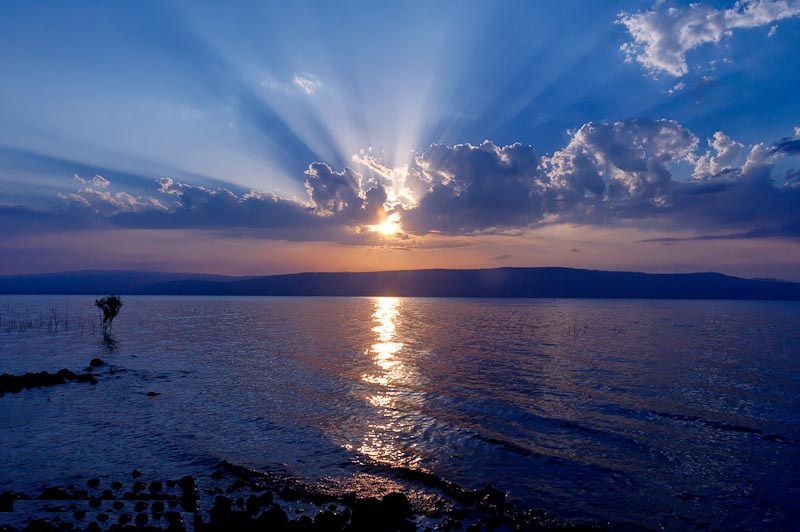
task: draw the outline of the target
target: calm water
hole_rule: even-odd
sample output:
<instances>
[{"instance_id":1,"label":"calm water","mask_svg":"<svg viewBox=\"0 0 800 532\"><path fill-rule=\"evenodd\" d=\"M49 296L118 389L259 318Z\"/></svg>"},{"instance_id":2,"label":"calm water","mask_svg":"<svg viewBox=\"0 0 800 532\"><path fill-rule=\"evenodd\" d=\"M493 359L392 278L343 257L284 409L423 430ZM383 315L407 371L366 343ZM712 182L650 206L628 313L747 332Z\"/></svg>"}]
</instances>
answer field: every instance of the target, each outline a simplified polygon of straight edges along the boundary
<instances>
[{"instance_id":1,"label":"calm water","mask_svg":"<svg viewBox=\"0 0 800 532\"><path fill-rule=\"evenodd\" d=\"M267 470L281 469L312 483L324 479L355 483L366 473L391 478L394 466L422 469L466 486L496 485L526 504L555 511L561 517L604 519L668 528L795 528L800 526L800 305L795 303L702 301L484 300L365 298L217 298L127 297L113 335L118 343L112 351L92 329L98 319L90 297L18 296L0 302L0 372L84 367L90 358L100 356L122 371L93 385L75 384L0 397L0 489L25 489L138 469L159 477L207 471L221 458ZM69 314L70 330L53 332L38 324L53 312L59 320ZM13 330L13 317L27 316L34 327L26 331Z\"/></svg>"}]
</instances>

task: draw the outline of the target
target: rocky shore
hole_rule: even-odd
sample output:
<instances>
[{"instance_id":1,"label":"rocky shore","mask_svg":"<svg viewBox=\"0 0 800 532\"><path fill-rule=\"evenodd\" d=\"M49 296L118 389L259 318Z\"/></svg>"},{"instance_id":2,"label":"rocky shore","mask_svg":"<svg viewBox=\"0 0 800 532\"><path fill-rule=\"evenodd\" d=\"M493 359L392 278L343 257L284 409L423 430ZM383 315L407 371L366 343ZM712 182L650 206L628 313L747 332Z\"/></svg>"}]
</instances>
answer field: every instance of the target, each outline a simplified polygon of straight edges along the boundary
<instances>
[{"instance_id":1,"label":"rocky shore","mask_svg":"<svg viewBox=\"0 0 800 532\"><path fill-rule=\"evenodd\" d=\"M305 485L294 479L252 470L222 461L210 475L167 480L145 479L137 469L122 479L90 478L82 485L46 488L34 495L8 491L0 494L0 531L112 530L167 531L191 530L198 531L330 531L497 530L604 530L601 525L565 523L549 516L546 512L520 509L507 501L505 494L491 487L478 490L467 490L445 483L429 497L409 496L398 491L365 497L350 493L343 494L319 487Z\"/></svg>"}]
</instances>

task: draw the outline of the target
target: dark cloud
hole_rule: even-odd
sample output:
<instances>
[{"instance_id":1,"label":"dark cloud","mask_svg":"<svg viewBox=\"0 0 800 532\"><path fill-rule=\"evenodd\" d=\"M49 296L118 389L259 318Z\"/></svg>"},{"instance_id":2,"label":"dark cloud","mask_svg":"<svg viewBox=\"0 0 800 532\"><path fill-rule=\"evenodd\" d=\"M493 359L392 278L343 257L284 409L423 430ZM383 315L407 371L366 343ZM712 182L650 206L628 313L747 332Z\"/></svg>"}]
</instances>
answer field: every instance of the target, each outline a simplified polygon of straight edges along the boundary
<instances>
[{"instance_id":1,"label":"dark cloud","mask_svg":"<svg viewBox=\"0 0 800 532\"><path fill-rule=\"evenodd\" d=\"M495 256L491 258L491 260L498 261L504 261L512 258L512 255L508 254L503 254L501 255Z\"/></svg>"}]
</instances>

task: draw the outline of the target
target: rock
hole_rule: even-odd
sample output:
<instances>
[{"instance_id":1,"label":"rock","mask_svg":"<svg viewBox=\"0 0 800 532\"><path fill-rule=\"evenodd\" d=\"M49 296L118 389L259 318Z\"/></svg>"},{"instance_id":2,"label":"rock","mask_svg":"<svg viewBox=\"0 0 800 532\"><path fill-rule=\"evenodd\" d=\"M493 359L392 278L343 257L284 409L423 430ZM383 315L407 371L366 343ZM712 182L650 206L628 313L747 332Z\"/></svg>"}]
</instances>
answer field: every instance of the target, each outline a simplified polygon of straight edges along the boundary
<instances>
[{"instance_id":1,"label":"rock","mask_svg":"<svg viewBox=\"0 0 800 532\"><path fill-rule=\"evenodd\" d=\"M137 512L142 512L146 510L148 506L147 502L143 501L138 501L134 506L134 510Z\"/></svg>"},{"instance_id":2,"label":"rock","mask_svg":"<svg viewBox=\"0 0 800 532\"><path fill-rule=\"evenodd\" d=\"M151 397L159 396L161 394L158 392L152 391L148 391L146 394L146 396Z\"/></svg>"},{"instance_id":3,"label":"rock","mask_svg":"<svg viewBox=\"0 0 800 532\"><path fill-rule=\"evenodd\" d=\"M142 476L142 474L138 469L134 469L132 472L133 479L134 478L138 478Z\"/></svg>"},{"instance_id":4,"label":"rock","mask_svg":"<svg viewBox=\"0 0 800 532\"><path fill-rule=\"evenodd\" d=\"M302 492L298 489L293 486L285 486L281 493L281 497L285 500L291 502L299 500L302 496Z\"/></svg>"},{"instance_id":5,"label":"rock","mask_svg":"<svg viewBox=\"0 0 800 532\"><path fill-rule=\"evenodd\" d=\"M48 487L43 490L39 498L39 499L44 500L69 500L73 498L70 493L61 488L57 487Z\"/></svg>"},{"instance_id":6,"label":"rock","mask_svg":"<svg viewBox=\"0 0 800 532\"><path fill-rule=\"evenodd\" d=\"M93 521L88 524L87 528L87 532L99 532L102 530L100 526L96 521Z\"/></svg>"},{"instance_id":7,"label":"rock","mask_svg":"<svg viewBox=\"0 0 800 532\"><path fill-rule=\"evenodd\" d=\"M98 358L92 358L89 364L91 368L92 367L99 367L103 365L104 363L102 359Z\"/></svg>"},{"instance_id":8,"label":"rock","mask_svg":"<svg viewBox=\"0 0 800 532\"><path fill-rule=\"evenodd\" d=\"M152 494L156 494L161 493L163 489L163 484L159 481L152 481L149 486L149 490Z\"/></svg>"},{"instance_id":9,"label":"rock","mask_svg":"<svg viewBox=\"0 0 800 532\"><path fill-rule=\"evenodd\" d=\"M181 516L179 512L169 511L171 512L166 512L165 517L170 529L173 530L183 529L183 524Z\"/></svg>"},{"instance_id":10,"label":"rock","mask_svg":"<svg viewBox=\"0 0 800 532\"><path fill-rule=\"evenodd\" d=\"M97 478L92 478L87 481L87 485L91 488L95 488L99 487L101 481Z\"/></svg>"},{"instance_id":11,"label":"rock","mask_svg":"<svg viewBox=\"0 0 800 532\"><path fill-rule=\"evenodd\" d=\"M138 513L135 518L135 522L137 526L142 527L146 525L149 519L149 516L145 513Z\"/></svg>"},{"instance_id":12,"label":"rock","mask_svg":"<svg viewBox=\"0 0 800 532\"><path fill-rule=\"evenodd\" d=\"M196 505L197 501L196 494L196 485L192 476L185 476L180 479L179 483L182 493L180 500L182 505L185 510L191 512L196 510Z\"/></svg>"},{"instance_id":13,"label":"rock","mask_svg":"<svg viewBox=\"0 0 800 532\"><path fill-rule=\"evenodd\" d=\"M271 492L266 492L259 496L259 499L262 506L269 506L273 501L273 493Z\"/></svg>"},{"instance_id":14,"label":"rock","mask_svg":"<svg viewBox=\"0 0 800 532\"><path fill-rule=\"evenodd\" d=\"M98 521L102 523L103 522L107 521L109 517L108 515L104 513L101 513L96 516Z\"/></svg>"},{"instance_id":15,"label":"rock","mask_svg":"<svg viewBox=\"0 0 800 532\"><path fill-rule=\"evenodd\" d=\"M262 506L261 502L260 497L254 495L250 495L247 499L245 505L246 511L252 515L257 514L260 510Z\"/></svg>"},{"instance_id":16,"label":"rock","mask_svg":"<svg viewBox=\"0 0 800 532\"><path fill-rule=\"evenodd\" d=\"M138 493L142 492L146 488L146 484L142 481L138 481L133 483L132 489L134 493Z\"/></svg>"},{"instance_id":17,"label":"rock","mask_svg":"<svg viewBox=\"0 0 800 532\"><path fill-rule=\"evenodd\" d=\"M89 498L89 505L94 508L97 508L101 506L101 501L98 497L93 496Z\"/></svg>"},{"instance_id":18,"label":"rock","mask_svg":"<svg viewBox=\"0 0 800 532\"><path fill-rule=\"evenodd\" d=\"M289 530L301 532L309 532L314 530L314 522L309 516L305 515L300 518L292 521L288 523L289 527Z\"/></svg>"},{"instance_id":19,"label":"rock","mask_svg":"<svg viewBox=\"0 0 800 532\"><path fill-rule=\"evenodd\" d=\"M115 510L119 510L123 509L125 505L124 502L120 501L114 501L113 505L112 505Z\"/></svg>"},{"instance_id":20,"label":"rock","mask_svg":"<svg viewBox=\"0 0 800 532\"><path fill-rule=\"evenodd\" d=\"M121 489L122 487L122 483L119 481L113 481L111 484L112 489L117 490Z\"/></svg>"},{"instance_id":21,"label":"rock","mask_svg":"<svg viewBox=\"0 0 800 532\"><path fill-rule=\"evenodd\" d=\"M85 517L86 513L86 511L81 509L78 509L73 512L73 517L77 520L81 520Z\"/></svg>"},{"instance_id":22,"label":"rock","mask_svg":"<svg viewBox=\"0 0 800 532\"><path fill-rule=\"evenodd\" d=\"M132 521L132 517L130 514L124 513L118 516L118 523L123 526L131 522Z\"/></svg>"},{"instance_id":23,"label":"rock","mask_svg":"<svg viewBox=\"0 0 800 532\"><path fill-rule=\"evenodd\" d=\"M286 514L278 505L273 503L268 510L264 511L257 520L259 527L266 530L282 530L288 522L288 518Z\"/></svg>"},{"instance_id":24,"label":"rock","mask_svg":"<svg viewBox=\"0 0 800 532\"><path fill-rule=\"evenodd\" d=\"M243 497L238 497L235 502L236 502L236 506L240 508L244 508L245 506L245 501Z\"/></svg>"},{"instance_id":25,"label":"rock","mask_svg":"<svg viewBox=\"0 0 800 532\"><path fill-rule=\"evenodd\" d=\"M383 497L383 504L386 512L389 517L397 519L401 519L410 516L412 513L412 508L408 499L404 494L397 492L393 493L389 493Z\"/></svg>"},{"instance_id":26,"label":"rock","mask_svg":"<svg viewBox=\"0 0 800 532\"><path fill-rule=\"evenodd\" d=\"M14 497L12 492L8 491L4 491L0 496L0 512L12 512L13 510Z\"/></svg>"},{"instance_id":27,"label":"rock","mask_svg":"<svg viewBox=\"0 0 800 532\"><path fill-rule=\"evenodd\" d=\"M318 530L325 531L335 531L342 530L347 522L342 515L337 514L330 510L324 510L326 511L319 512L314 519L315 526Z\"/></svg>"},{"instance_id":28,"label":"rock","mask_svg":"<svg viewBox=\"0 0 800 532\"><path fill-rule=\"evenodd\" d=\"M230 498L225 496L215 496L213 507L210 512L211 524L214 525L220 525L228 522L232 512L232 502Z\"/></svg>"},{"instance_id":29,"label":"rock","mask_svg":"<svg viewBox=\"0 0 800 532\"><path fill-rule=\"evenodd\" d=\"M166 485L168 488L172 488L176 486L176 482L175 481L170 479L166 481Z\"/></svg>"},{"instance_id":30,"label":"rock","mask_svg":"<svg viewBox=\"0 0 800 532\"><path fill-rule=\"evenodd\" d=\"M359 499L354 502L352 506L351 529L361 531L370 531L385 528L384 524L386 520L386 516L383 503L379 500L373 497L363 499Z\"/></svg>"},{"instance_id":31,"label":"rock","mask_svg":"<svg viewBox=\"0 0 800 532\"><path fill-rule=\"evenodd\" d=\"M164 502L162 501L154 501L151 506L152 511L154 514L157 513L163 513L165 508Z\"/></svg>"}]
</instances>

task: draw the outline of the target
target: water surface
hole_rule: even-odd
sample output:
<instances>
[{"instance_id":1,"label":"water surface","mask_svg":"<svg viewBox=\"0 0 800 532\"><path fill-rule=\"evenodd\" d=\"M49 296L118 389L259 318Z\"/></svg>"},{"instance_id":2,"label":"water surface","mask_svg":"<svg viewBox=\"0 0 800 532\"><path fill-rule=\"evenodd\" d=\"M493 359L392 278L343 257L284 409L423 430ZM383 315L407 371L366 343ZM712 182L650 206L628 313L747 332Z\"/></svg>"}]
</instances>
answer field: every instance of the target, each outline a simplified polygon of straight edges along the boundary
<instances>
[{"instance_id":1,"label":"water surface","mask_svg":"<svg viewBox=\"0 0 800 532\"><path fill-rule=\"evenodd\" d=\"M800 520L800 304L773 302L553 300L474 300L406 298L285 298L127 297L113 334L116 346L104 345L97 331L98 318L89 296L14 296L0 304L0 373L83 368L91 357L100 356L119 371L96 385L75 384L0 396L0 489L24 490L138 469L159 477L208 472L220 458L266 470L282 470L309 482L338 481L356 483L361 474L392 476L397 467L423 470L468 487L495 484L521 503L550 510L562 517L631 522L654 528L796 528Z\"/></svg>"}]
</instances>

